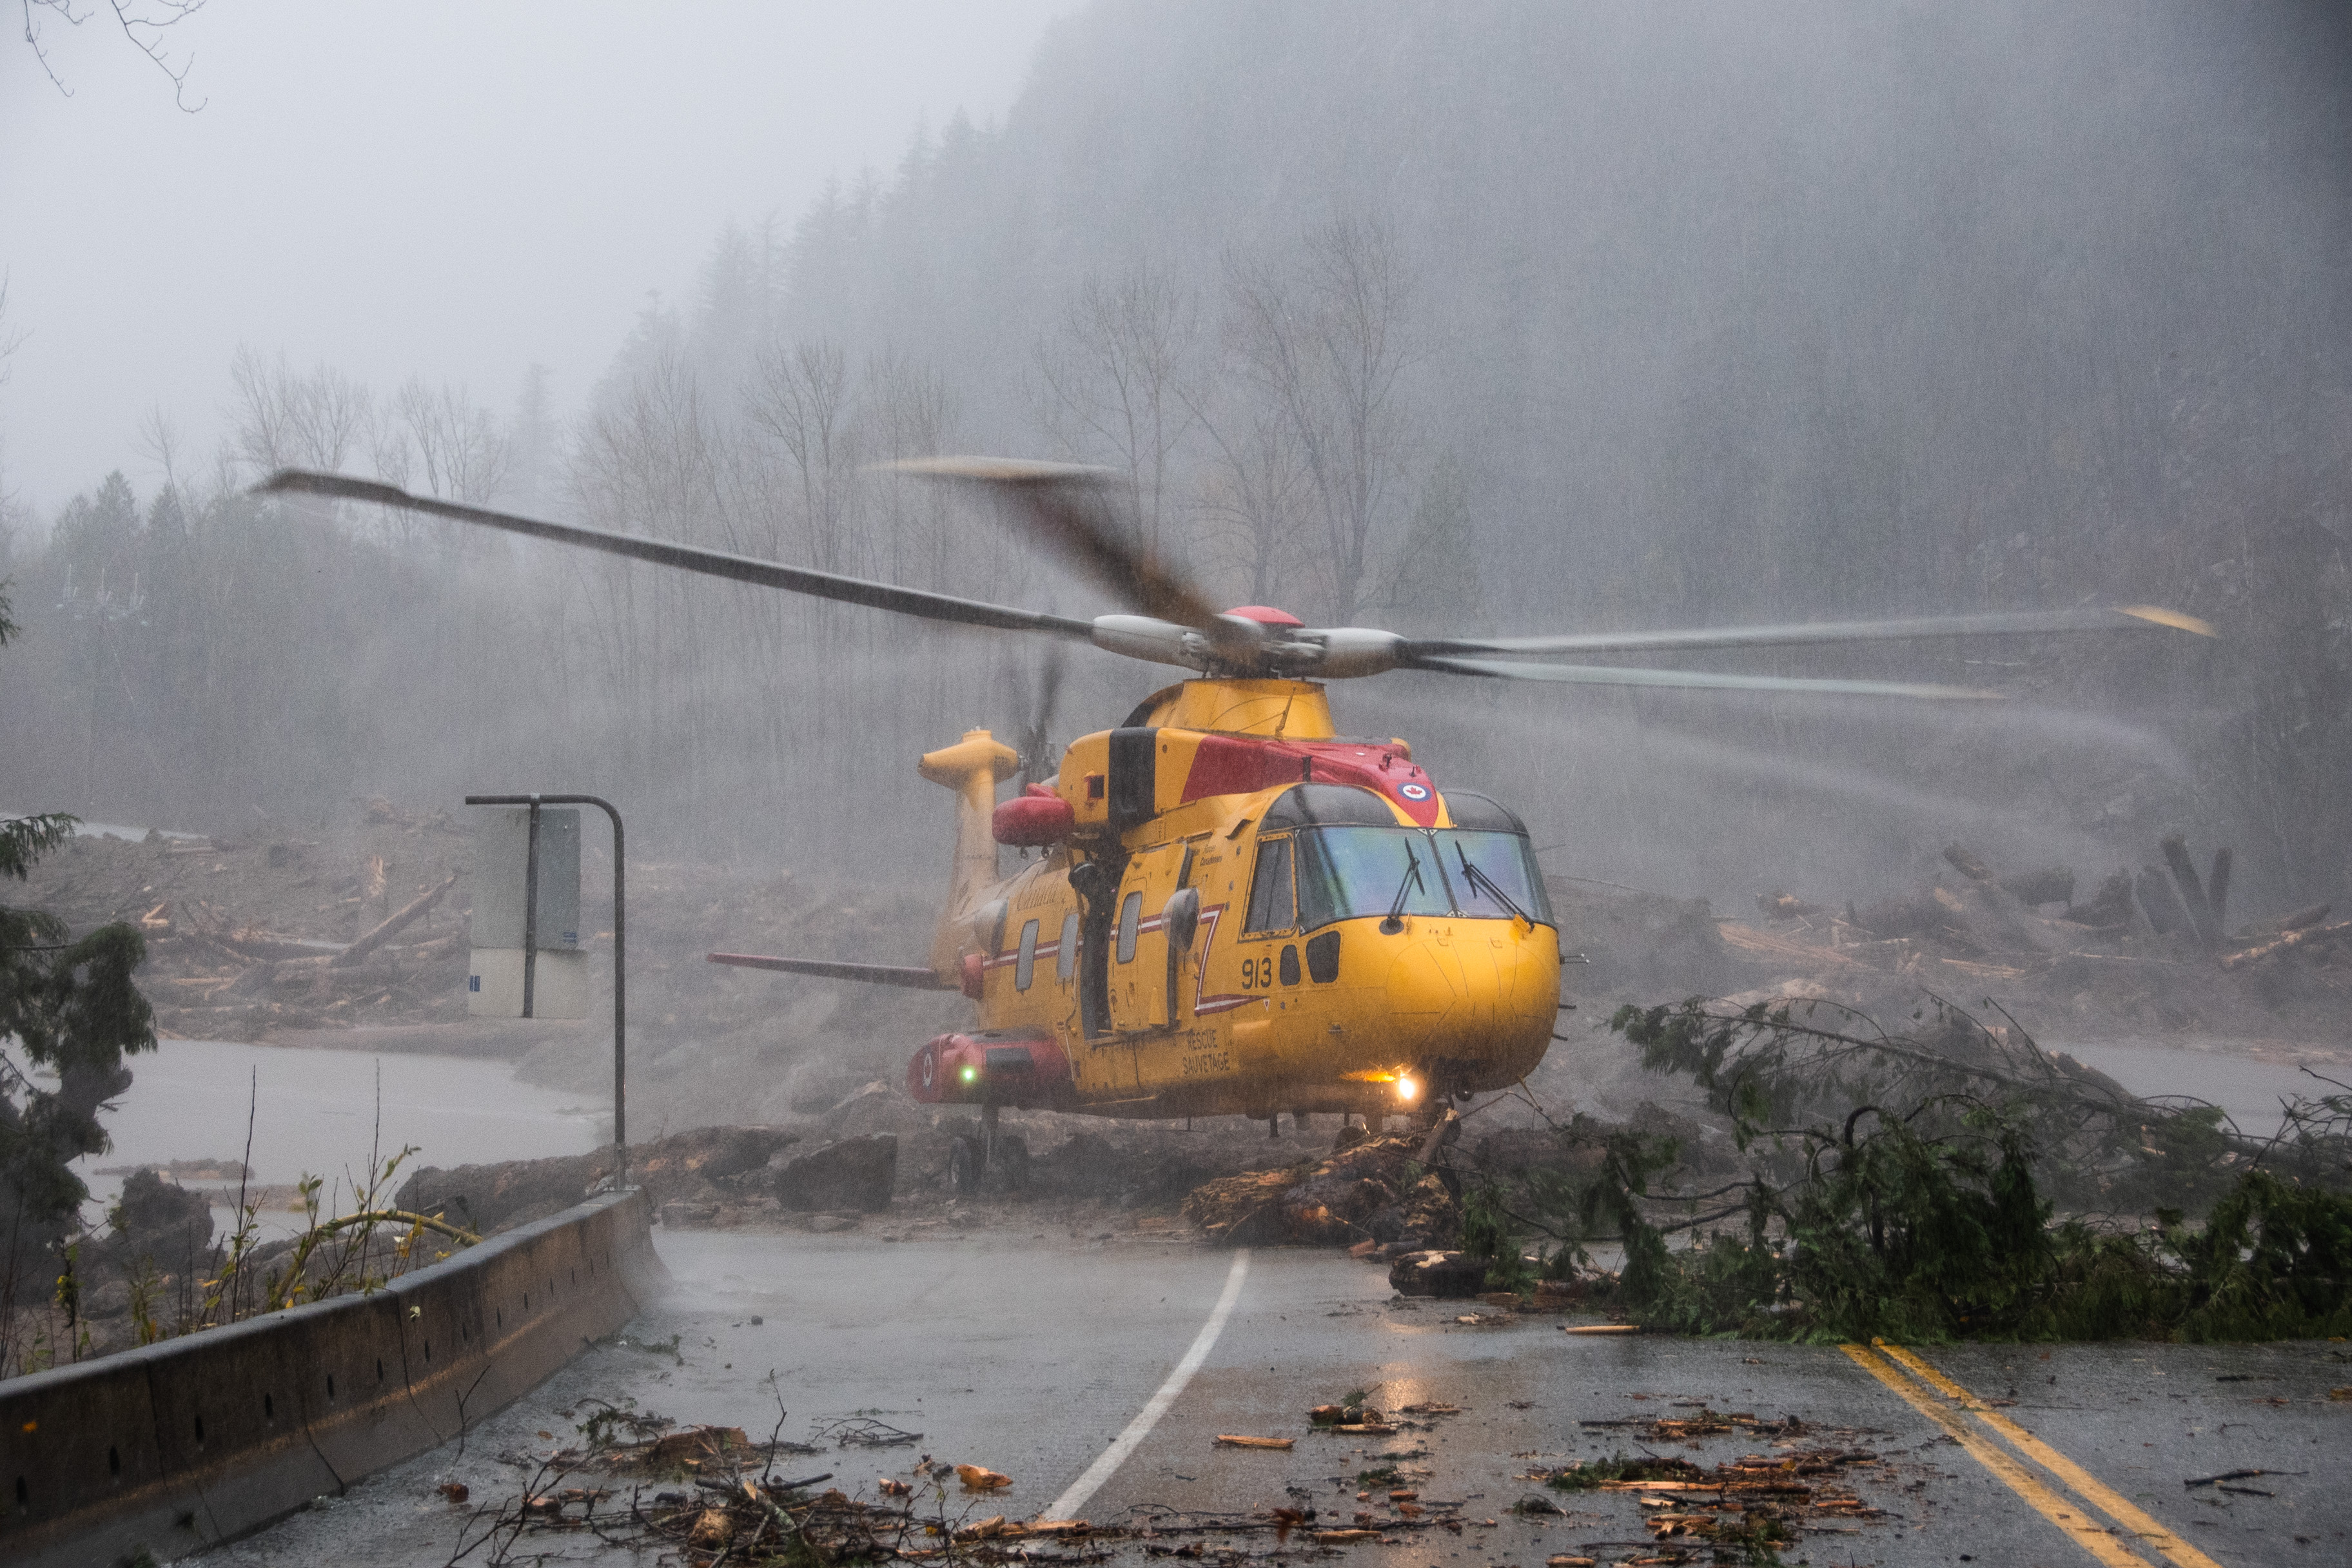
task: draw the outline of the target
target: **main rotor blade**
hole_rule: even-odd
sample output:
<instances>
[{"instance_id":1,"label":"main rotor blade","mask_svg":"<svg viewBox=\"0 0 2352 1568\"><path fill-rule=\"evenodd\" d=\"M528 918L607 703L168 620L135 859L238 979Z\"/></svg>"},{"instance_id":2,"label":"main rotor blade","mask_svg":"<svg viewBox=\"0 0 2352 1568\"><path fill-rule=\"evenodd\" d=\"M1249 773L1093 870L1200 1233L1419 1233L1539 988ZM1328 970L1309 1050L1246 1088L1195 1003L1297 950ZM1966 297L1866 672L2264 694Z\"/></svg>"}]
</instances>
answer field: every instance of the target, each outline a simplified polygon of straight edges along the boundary
<instances>
[{"instance_id":1,"label":"main rotor blade","mask_svg":"<svg viewBox=\"0 0 2352 1568\"><path fill-rule=\"evenodd\" d=\"M2006 694L1991 689L1868 680L1791 678L1598 666L1535 664L1426 655L1407 667L1513 680L1564 683L1892 697L1947 700L2002 700Z\"/></svg>"},{"instance_id":2,"label":"main rotor blade","mask_svg":"<svg viewBox=\"0 0 2352 1568\"><path fill-rule=\"evenodd\" d=\"M943 622L1007 630L1041 632L1084 641L1093 637L1093 623L836 574L635 535L544 521L407 493L387 483L307 470L284 469L253 488L257 493L311 493L397 507L709 575Z\"/></svg>"},{"instance_id":3,"label":"main rotor blade","mask_svg":"<svg viewBox=\"0 0 2352 1568\"><path fill-rule=\"evenodd\" d=\"M1224 621L1181 571L1150 552L1117 523L1114 509L1116 493L1124 479L1116 470L1094 467L981 457L940 457L902 460L882 465L887 470L982 489L1005 501L1029 537L1058 558L1078 566L1141 614L1201 630L1220 642L1231 642L1243 629Z\"/></svg>"},{"instance_id":4,"label":"main rotor blade","mask_svg":"<svg viewBox=\"0 0 2352 1568\"><path fill-rule=\"evenodd\" d=\"M1551 654L1801 646L1843 642L2032 634L2145 630L2157 626L2213 637L2214 627L2200 619L2156 606L2086 606L2060 610L1785 625L1767 626L1490 638L1440 638L1411 640L1400 650L1408 657L1492 653Z\"/></svg>"}]
</instances>

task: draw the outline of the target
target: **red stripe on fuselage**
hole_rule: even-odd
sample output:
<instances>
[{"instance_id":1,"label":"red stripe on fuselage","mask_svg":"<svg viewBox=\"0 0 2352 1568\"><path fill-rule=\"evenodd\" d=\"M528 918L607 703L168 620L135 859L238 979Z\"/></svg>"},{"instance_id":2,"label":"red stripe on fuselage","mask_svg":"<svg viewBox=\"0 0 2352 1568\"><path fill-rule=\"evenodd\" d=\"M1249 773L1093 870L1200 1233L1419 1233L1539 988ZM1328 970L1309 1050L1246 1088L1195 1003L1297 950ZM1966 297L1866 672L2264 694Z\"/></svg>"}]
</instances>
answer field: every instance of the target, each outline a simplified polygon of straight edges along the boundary
<instances>
[{"instance_id":1,"label":"red stripe on fuselage","mask_svg":"<svg viewBox=\"0 0 2352 1568\"><path fill-rule=\"evenodd\" d=\"M1419 826L1434 826L1439 803L1434 784L1418 766L1389 749L1351 742L1284 742L1208 734L1199 741L1181 795L1183 803L1217 795L1249 794L1291 783L1324 783L1361 787L1382 795ZM1399 792L1407 784L1426 791L1425 797L1416 802Z\"/></svg>"}]
</instances>

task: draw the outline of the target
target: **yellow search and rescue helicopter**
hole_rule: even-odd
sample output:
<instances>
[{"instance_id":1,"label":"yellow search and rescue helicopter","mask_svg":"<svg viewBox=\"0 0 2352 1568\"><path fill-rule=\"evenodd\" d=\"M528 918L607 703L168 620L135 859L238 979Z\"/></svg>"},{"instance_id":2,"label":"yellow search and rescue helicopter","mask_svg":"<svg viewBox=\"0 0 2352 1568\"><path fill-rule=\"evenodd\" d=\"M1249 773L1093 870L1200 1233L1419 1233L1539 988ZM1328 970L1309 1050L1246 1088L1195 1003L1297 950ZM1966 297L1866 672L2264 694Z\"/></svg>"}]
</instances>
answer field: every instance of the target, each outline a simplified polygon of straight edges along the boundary
<instances>
[{"instance_id":1,"label":"yellow search and rescue helicopter","mask_svg":"<svg viewBox=\"0 0 2352 1568\"><path fill-rule=\"evenodd\" d=\"M1620 635L1418 639L1369 627L1313 628L1264 605L1215 612L1176 570L1131 545L1113 507L1120 477L1098 468L986 458L935 458L895 467L994 493L1031 539L1088 572L1138 612L1076 620L630 535L514 517L341 476L286 469L261 486L401 507L688 571L962 625L1037 633L1199 672L1147 698L1119 726L1070 742L1047 782L1042 714L1025 758L982 729L920 760L920 774L958 795L952 878L928 966L908 967L714 952L721 963L925 989L960 989L977 1004L977 1026L933 1038L909 1062L906 1088L918 1101L979 1106L984 1133L953 1144L950 1184L976 1184L999 1147L996 1111L1006 1106L1153 1120L1234 1113L1277 1123L1280 1113L1439 1114L1452 1099L1508 1087L1538 1066L1555 1034L1562 957L1540 870L1520 818L1486 795L1439 787L1402 739L1349 739L1336 730L1323 683L1402 668L1520 680L1966 700L2000 696L1980 689L1528 661L1528 656L1801 646L1857 641L2171 627L2212 636L2203 622L2148 605ZM998 858L1004 844L1044 851L1004 879ZM1023 785L1000 805L997 789L1019 773Z\"/></svg>"}]
</instances>

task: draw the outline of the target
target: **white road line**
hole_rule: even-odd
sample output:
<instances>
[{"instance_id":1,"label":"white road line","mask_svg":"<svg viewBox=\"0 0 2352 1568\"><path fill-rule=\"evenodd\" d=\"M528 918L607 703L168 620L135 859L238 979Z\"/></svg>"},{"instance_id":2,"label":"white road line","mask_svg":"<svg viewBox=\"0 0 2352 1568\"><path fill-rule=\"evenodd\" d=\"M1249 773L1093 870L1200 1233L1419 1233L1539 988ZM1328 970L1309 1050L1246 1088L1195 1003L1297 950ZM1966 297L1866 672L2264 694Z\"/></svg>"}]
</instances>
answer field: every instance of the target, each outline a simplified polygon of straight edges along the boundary
<instances>
[{"instance_id":1,"label":"white road line","mask_svg":"<svg viewBox=\"0 0 2352 1568\"><path fill-rule=\"evenodd\" d=\"M1065 1492L1054 1500L1039 1517L1057 1520L1071 1519L1136 1449L1176 1400L1210 1353L1239 1297L1246 1273L1249 1253L1245 1247L1236 1252L1223 1291L1213 1310L1182 1359L1128 1426Z\"/></svg>"}]
</instances>

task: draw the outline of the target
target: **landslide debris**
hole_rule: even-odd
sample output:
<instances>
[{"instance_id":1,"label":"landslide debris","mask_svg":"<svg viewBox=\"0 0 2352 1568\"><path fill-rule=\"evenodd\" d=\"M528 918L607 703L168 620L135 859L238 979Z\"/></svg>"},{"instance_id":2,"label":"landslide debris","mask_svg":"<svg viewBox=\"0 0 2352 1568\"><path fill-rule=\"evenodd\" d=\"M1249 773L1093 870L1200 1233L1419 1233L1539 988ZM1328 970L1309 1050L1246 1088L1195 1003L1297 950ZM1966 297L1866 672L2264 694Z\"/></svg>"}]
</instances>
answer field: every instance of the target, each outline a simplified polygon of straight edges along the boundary
<instances>
[{"instance_id":1,"label":"landslide debris","mask_svg":"<svg viewBox=\"0 0 2352 1568\"><path fill-rule=\"evenodd\" d=\"M1351 1246L1365 1242L1412 1250L1444 1246L1459 1229L1458 1202L1442 1174L1421 1167L1425 1133L1369 1135L1331 1154L1285 1167L1219 1178L1196 1187L1183 1199L1182 1215L1207 1238L1234 1246L1283 1243Z\"/></svg>"},{"instance_id":2,"label":"landslide debris","mask_svg":"<svg viewBox=\"0 0 2352 1568\"><path fill-rule=\"evenodd\" d=\"M1735 1003L1823 999L1887 1015L1922 994L1992 995L2033 1027L2086 1037L2197 1031L2250 1036L2340 1036L2352 1008L2352 921L2332 921L2325 904L2239 924L2228 920L2232 854L2217 849L2200 872L2183 837L2166 837L2144 865L2115 870L2091 887L2064 865L2000 868L1962 844L1946 847L1935 877L1888 896L1812 900L1776 889L1755 897L1755 919L1710 919L1713 941L1698 928L1705 910L1666 901L1555 879L1555 902L1564 907L1564 946L1593 931L1595 968L1583 990L1629 1000L1637 993L1714 995ZM1616 934L1635 921L1660 935L1626 960ZM1671 951L1685 957L1675 974L1654 956Z\"/></svg>"},{"instance_id":3,"label":"landslide debris","mask_svg":"<svg viewBox=\"0 0 2352 1568\"><path fill-rule=\"evenodd\" d=\"M1687 1424L1690 1446L1729 1432L1771 1447L1717 1462L1650 1455L1520 1468L1541 1456L1525 1453L1485 1474L1440 1475L1426 1448L1390 1454L1348 1479L1361 1437L1406 1426L1424 1433L1465 1408L1433 1400L1404 1405L1390 1427L1362 1392L1313 1411L1297 1436L1202 1436L1203 1446L1261 1450L1267 1459L1234 1474L1246 1492L1192 1510L1145 1500L1112 1519L1018 1519L999 1498L1014 1478L978 1461L923 1454L901 1469L861 1472L841 1422L812 1421L809 1442L784 1440L782 1412L764 1442L734 1426L687 1425L595 1398L567 1411L579 1439L503 1458L530 1475L514 1496L476 1505L462 1483L433 1489L462 1514L458 1556L562 1553L567 1535L708 1568L725 1563L790 1561L812 1565L856 1561L1075 1564L1143 1559L1280 1561L1297 1553L1330 1557L1353 1545L1495 1550L1501 1510L1486 1499L1532 1481L1507 1511L1573 1531L1574 1550L1549 1557L1555 1568L1604 1562L1767 1562L1810 1536L1916 1521L1928 1482L1949 1479L1929 1463L1885 1458L1856 1443L1874 1434L1734 1416ZM1310 1481L1276 1456L1293 1452L1342 1471ZM1862 1488L1901 1496L1903 1512L1889 1512L1863 1495Z\"/></svg>"},{"instance_id":4,"label":"landslide debris","mask_svg":"<svg viewBox=\"0 0 2352 1568\"><path fill-rule=\"evenodd\" d=\"M415 1171L398 1190L396 1205L411 1211L445 1213L482 1235L499 1234L550 1216L609 1186L617 1161L607 1145L587 1154L444 1168L427 1166ZM773 1179L769 1163L799 1139L793 1131L766 1127L698 1129L629 1146L628 1181L644 1188L656 1213L680 1203L716 1205Z\"/></svg>"}]
</instances>

